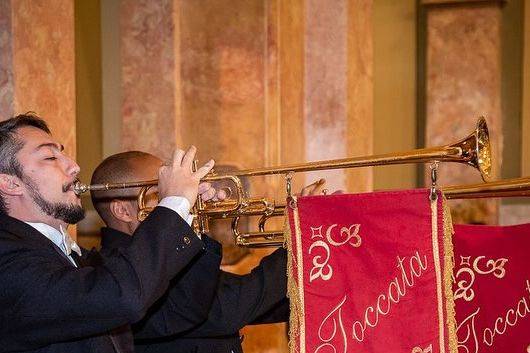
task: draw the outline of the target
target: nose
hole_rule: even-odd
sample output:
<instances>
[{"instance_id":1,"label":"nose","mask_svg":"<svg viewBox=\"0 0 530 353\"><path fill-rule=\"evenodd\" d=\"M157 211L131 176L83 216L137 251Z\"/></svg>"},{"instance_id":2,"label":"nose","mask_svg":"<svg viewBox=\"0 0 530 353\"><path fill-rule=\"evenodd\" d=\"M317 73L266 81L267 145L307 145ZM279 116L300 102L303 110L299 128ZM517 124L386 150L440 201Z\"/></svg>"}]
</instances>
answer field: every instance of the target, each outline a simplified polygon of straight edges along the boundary
<instances>
[{"instance_id":1,"label":"nose","mask_svg":"<svg viewBox=\"0 0 530 353\"><path fill-rule=\"evenodd\" d=\"M75 177L79 174L80 170L80 167L74 160L67 156L65 156L66 167L66 171L68 175Z\"/></svg>"}]
</instances>

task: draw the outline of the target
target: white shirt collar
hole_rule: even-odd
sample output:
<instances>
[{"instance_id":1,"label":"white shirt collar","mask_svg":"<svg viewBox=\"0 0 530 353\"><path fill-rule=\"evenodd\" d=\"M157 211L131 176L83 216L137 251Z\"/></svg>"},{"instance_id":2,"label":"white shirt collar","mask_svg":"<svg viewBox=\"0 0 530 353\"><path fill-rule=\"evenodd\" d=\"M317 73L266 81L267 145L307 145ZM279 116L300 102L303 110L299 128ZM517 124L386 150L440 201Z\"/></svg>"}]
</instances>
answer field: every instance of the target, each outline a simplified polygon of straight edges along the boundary
<instances>
[{"instance_id":1,"label":"white shirt collar","mask_svg":"<svg viewBox=\"0 0 530 353\"><path fill-rule=\"evenodd\" d=\"M76 252L81 257L81 250L75 242L69 235L61 226L59 230L47 224L43 223L24 222L29 225L38 231L51 241L62 250L65 255L70 256L72 251Z\"/></svg>"}]
</instances>

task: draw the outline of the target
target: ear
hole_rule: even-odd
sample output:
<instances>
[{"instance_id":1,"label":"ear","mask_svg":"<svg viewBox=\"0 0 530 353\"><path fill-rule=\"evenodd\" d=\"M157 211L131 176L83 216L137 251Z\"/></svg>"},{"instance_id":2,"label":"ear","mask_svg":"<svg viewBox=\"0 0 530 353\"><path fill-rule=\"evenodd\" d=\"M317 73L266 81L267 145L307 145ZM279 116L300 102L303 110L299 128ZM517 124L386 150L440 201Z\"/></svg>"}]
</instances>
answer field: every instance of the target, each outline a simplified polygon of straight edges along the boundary
<instances>
[{"instance_id":1,"label":"ear","mask_svg":"<svg viewBox=\"0 0 530 353\"><path fill-rule=\"evenodd\" d=\"M18 196L23 195L23 191L21 185L20 180L15 176L7 174L0 174L0 192L5 195L16 196Z\"/></svg>"},{"instance_id":2,"label":"ear","mask_svg":"<svg viewBox=\"0 0 530 353\"><path fill-rule=\"evenodd\" d=\"M110 202L110 210L113 217L118 220L122 222L129 223L135 221L137 218L137 211L133 205L133 202L129 201L119 200L115 199Z\"/></svg>"}]
</instances>

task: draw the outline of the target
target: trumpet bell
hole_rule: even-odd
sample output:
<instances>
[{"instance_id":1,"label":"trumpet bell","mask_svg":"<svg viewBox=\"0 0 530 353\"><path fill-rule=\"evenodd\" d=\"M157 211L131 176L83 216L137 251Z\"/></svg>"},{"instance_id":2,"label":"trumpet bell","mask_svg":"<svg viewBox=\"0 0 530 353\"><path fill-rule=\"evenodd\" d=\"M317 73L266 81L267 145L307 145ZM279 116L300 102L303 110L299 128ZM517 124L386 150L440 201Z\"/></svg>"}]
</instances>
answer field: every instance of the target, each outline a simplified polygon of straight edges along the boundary
<instances>
[{"instance_id":1,"label":"trumpet bell","mask_svg":"<svg viewBox=\"0 0 530 353\"><path fill-rule=\"evenodd\" d=\"M484 181L488 181L491 179L492 169L491 145L490 142L489 133L486 121L484 117L480 117L473 132L465 138L449 146L451 148L459 148L461 151L460 161L475 168L479 171L481 176Z\"/></svg>"},{"instance_id":2,"label":"trumpet bell","mask_svg":"<svg viewBox=\"0 0 530 353\"><path fill-rule=\"evenodd\" d=\"M492 156L490 140L489 133L485 118L481 117L477 123L476 134L477 145L476 149L477 159L477 166L482 176L484 181L490 181L492 174Z\"/></svg>"}]
</instances>

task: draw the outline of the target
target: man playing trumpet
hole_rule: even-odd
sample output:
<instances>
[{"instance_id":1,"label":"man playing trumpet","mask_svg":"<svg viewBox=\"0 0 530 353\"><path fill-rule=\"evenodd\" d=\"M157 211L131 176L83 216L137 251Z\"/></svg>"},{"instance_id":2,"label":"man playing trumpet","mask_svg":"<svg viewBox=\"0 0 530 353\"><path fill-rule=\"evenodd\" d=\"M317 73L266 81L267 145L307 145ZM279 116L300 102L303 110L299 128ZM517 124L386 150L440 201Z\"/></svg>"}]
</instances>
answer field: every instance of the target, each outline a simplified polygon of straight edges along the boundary
<instances>
[{"instance_id":1,"label":"man playing trumpet","mask_svg":"<svg viewBox=\"0 0 530 353\"><path fill-rule=\"evenodd\" d=\"M190 204L194 203L199 191L199 182L215 164L211 160L195 172L190 171L196 150L177 151L169 164L158 168L160 203L143 223L137 226L128 245L114 251L86 252L79 248L66 232L68 225L77 223L84 215L79 196L72 190L81 168L63 152L62 144L53 139L45 122L33 114L25 114L0 122L0 308L0 351L5 352L96 352L100 353L131 352L132 348L111 330L141 320L149 309L165 292L172 280L186 269L196 256L204 252L204 244L179 214L180 209L174 205L184 200ZM213 193L208 186L201 186L201 193L207 200ZM89 264L95 259L99 261L95 264Z\"/></svg>"},{"instance_id":2,"label":"man playing trumpet","mask_svg":"<svg viewBox=\"0 0 530 353\"><path fill-rule=\"evenodd\" d=\"M242 276L220 271L219 267L221 258L220 245L206 235L201 236L207 247L215 250L204 252L188 267L187 271L174 278L167 293L151 308L140 322L134 325L137 352L220 352L235 353L242 352L239 330L247 324L287 321L288 315L288 303L286 297L286 250L281 248L265 258L250 274ZM139 190L135 189L118 189L101 192L92 192L93 204L107 226L102 229L102 249L107 250L118 249L128 245L134 238L134 231L139 227L137 195ZM144 152L132 151L110 156L97 167L92 178L92 184L119 183L154 179L162 161L156 157ZM190 328L188 318L205 309L205 302L209 305L206 320L199 325ZM191 224L189 214L190 204L183 202L179 213ZM157 198L154 190L147 194L148 206L156 203ZM186 303L178 302L182 292L188 293L191 300ZM208 196L212 198L223 196L210 191ZM308 188L303 193L308 193L314 188Z\"/></svg>"}]
</instances>

